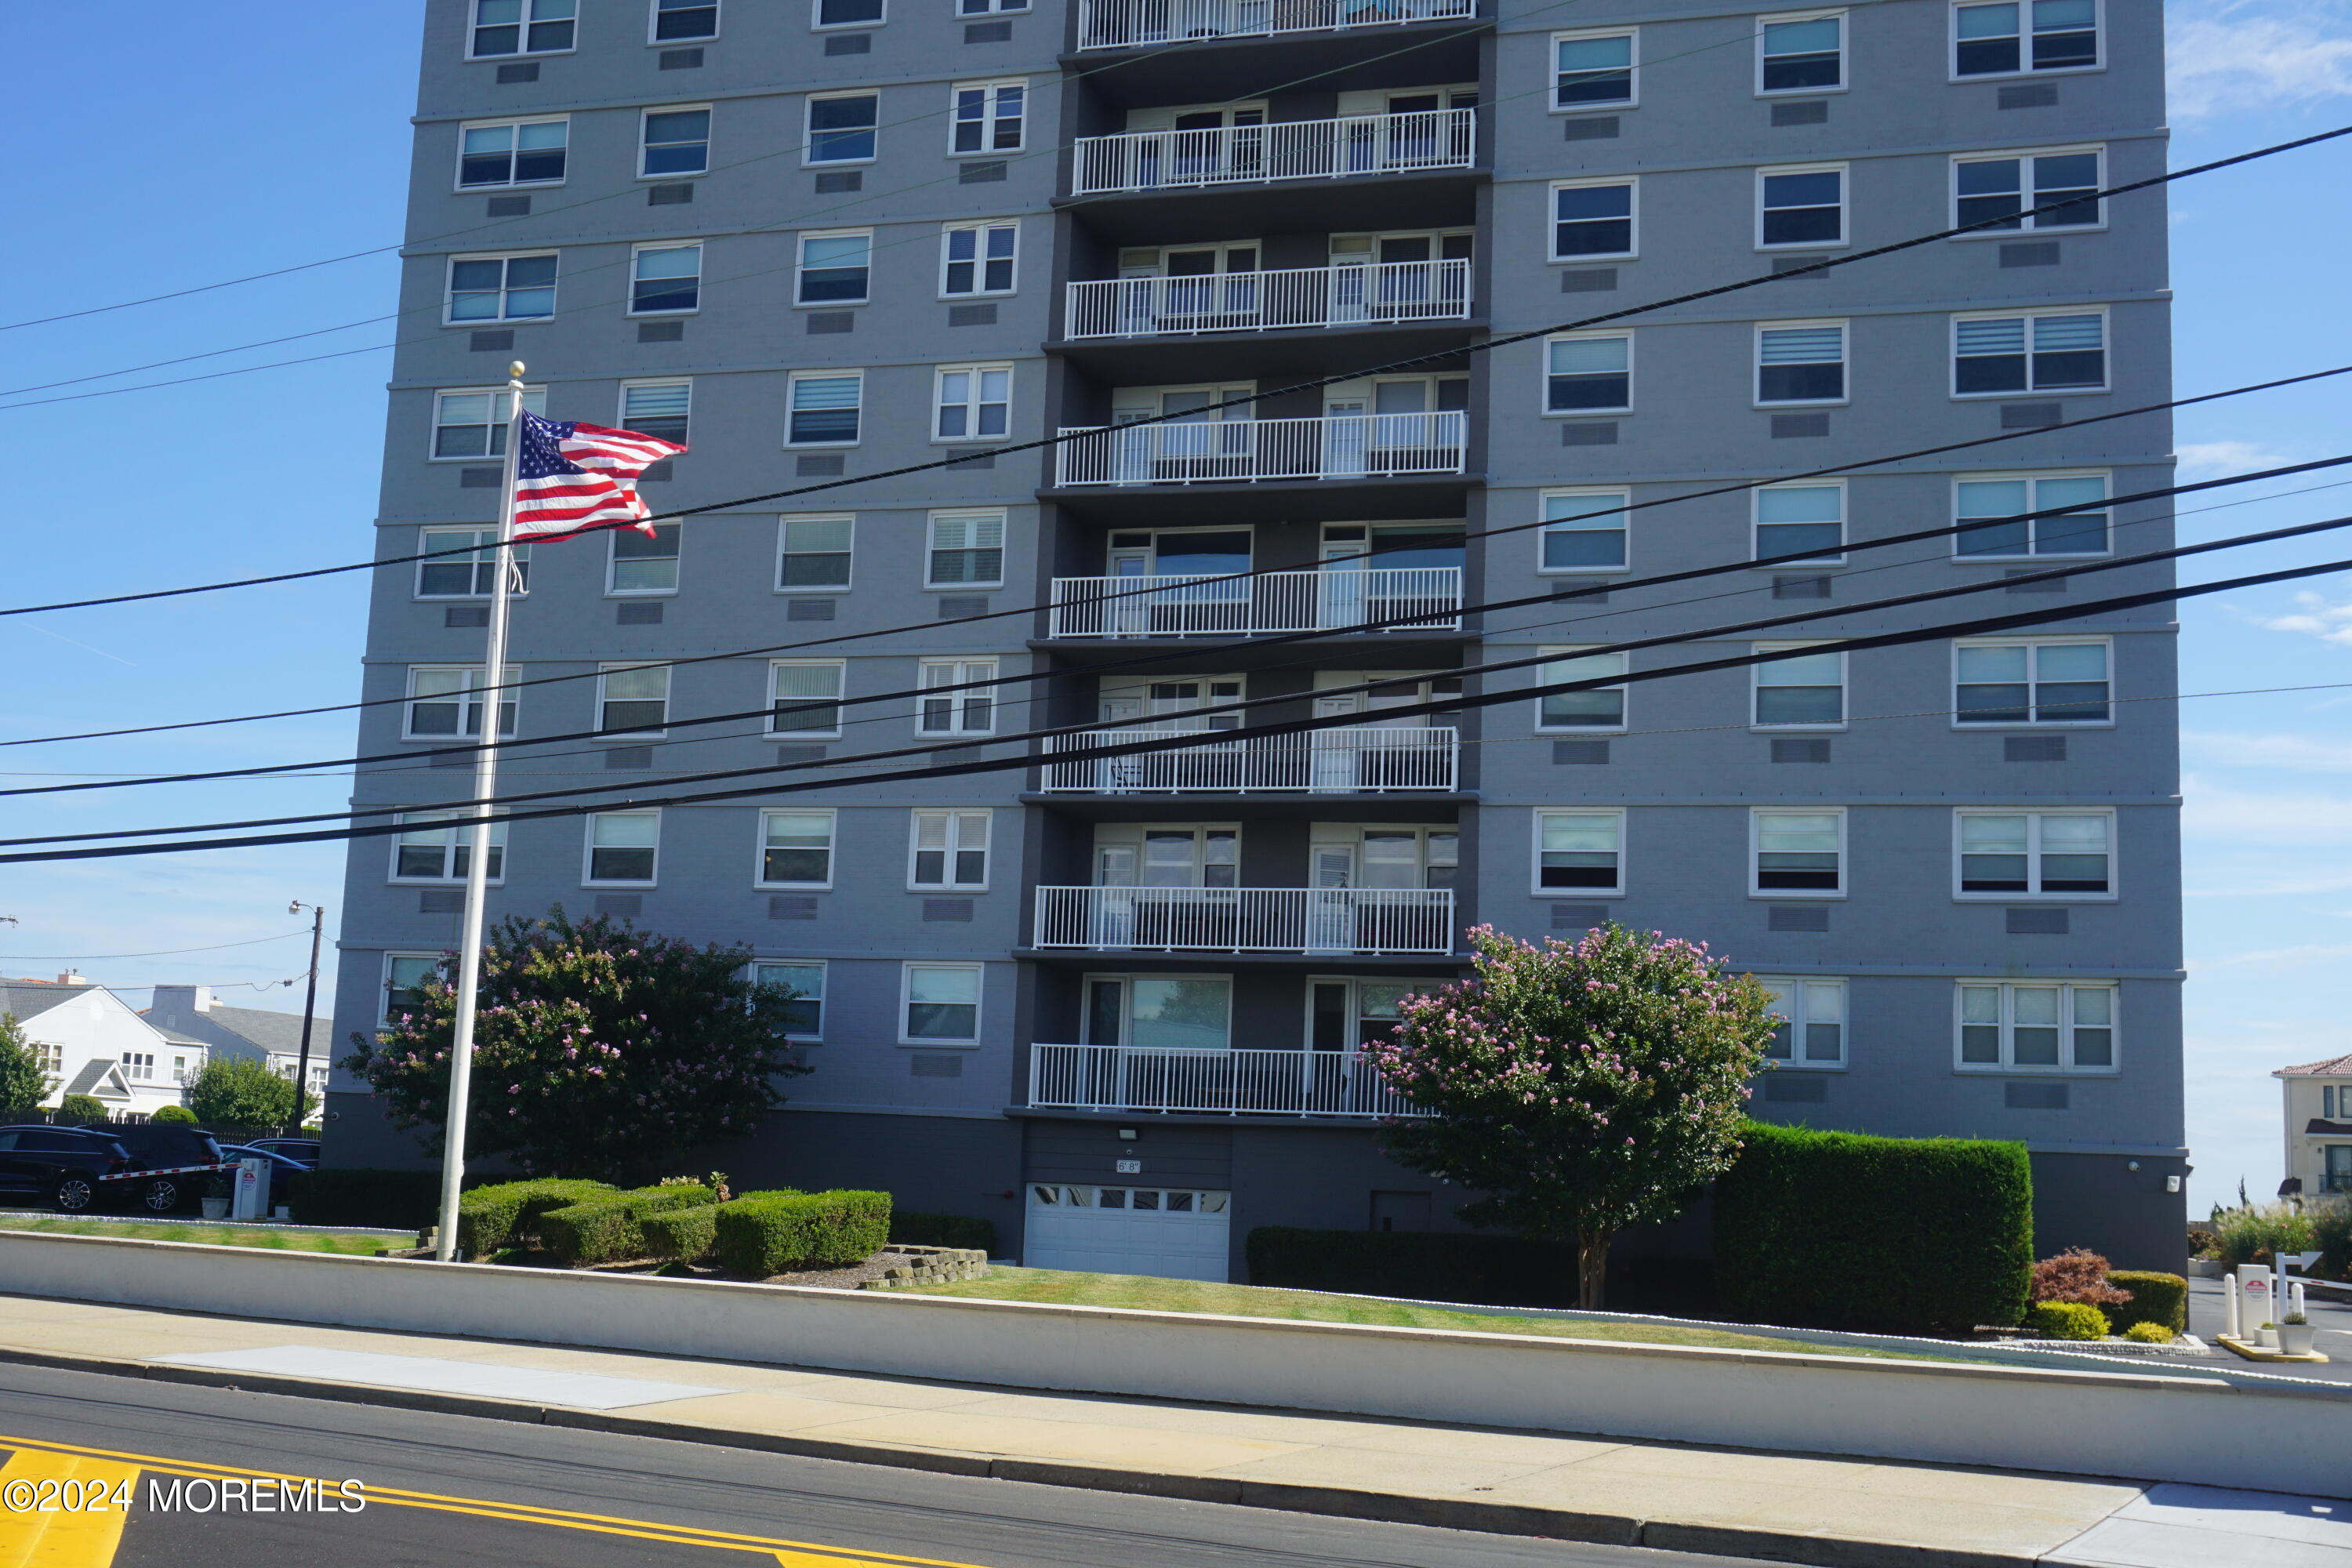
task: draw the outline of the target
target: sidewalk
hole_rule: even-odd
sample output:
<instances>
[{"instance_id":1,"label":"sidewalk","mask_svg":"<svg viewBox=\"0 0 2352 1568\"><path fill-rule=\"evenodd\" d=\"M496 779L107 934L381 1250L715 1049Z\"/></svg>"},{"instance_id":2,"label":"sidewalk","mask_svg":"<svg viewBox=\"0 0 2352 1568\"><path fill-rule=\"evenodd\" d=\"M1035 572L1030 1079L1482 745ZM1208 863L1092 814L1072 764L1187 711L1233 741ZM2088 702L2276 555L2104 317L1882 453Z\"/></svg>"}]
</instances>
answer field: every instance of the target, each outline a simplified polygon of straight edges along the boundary
<instances>
[{"instance_id":1,"label":"sidewalk","mask_svg":"<svg viewBox=\"0 0 2352 1568\"><path fill-rule=\"evenodd\" d=\"M2352 1504L2315 1504L2272 1494L2111 1481L1019 1390L511 1342L335 1329L0 1295L0 1360L554 1425L1000 1479L1475 1530L1857 1568L1895 1561L1927 1568L1980 1568L2045 1562L2138 1568L2210 1568L2241 1562L2277 1568L2352 1566Z\"/></svg>"}]
</instances>

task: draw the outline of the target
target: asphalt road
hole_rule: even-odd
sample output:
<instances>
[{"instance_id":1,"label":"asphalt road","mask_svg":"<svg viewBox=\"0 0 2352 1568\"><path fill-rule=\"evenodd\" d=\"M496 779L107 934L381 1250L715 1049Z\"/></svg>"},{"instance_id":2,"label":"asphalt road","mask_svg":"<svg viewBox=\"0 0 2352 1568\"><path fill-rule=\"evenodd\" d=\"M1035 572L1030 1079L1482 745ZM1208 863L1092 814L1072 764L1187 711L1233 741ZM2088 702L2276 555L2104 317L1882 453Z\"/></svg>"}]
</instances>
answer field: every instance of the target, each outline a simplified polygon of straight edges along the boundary
<instances>
[{"instance_id":1,"label":"asphalt road","mask_svg":"<svg viewBox=\"0 0 2352 1568\"><path fill-rule=\"evenodd\" d=\"M0 1364L0 1478L67 1479L108 1488L130 1479L134 1500L127 1514L50 1521L37 1543L26 1514L0 1511L0 1563L38 1562L45 1568L433 1568L462 1563L610 1568L751 1561L800 1568L890 1568L910 1562L938 1568L1731 1568L1728 1559L1384 1524L956 1477L587 1432ZM190 1511L212 1494L190 1483L256 1476L362 1481L370 1501L362 1512ZM156 1511L151 1483L184 1483L182 1510Z\"/></svg>"},{"instance_id":2,"label":"asphalt road","mask_svg":"<svg viewBox=\"0 0 2352 1568\"><path fill-rule=\"evenodd\" d=\"M2214 1348L2212 1357L2234 1368L2274 1374L2334 1382L2352 1382L2352 1305L2307 1298L2307 1315L2315 1329L2314 1348L2332 1358L2328 1363L2248 1363L2218 1346L2217 1336L2223 1331L2225 1321L2224 1282L2217 1279L2191 1279L2189 1310L2189 1330Z\"/></svg>"}]
</instances>

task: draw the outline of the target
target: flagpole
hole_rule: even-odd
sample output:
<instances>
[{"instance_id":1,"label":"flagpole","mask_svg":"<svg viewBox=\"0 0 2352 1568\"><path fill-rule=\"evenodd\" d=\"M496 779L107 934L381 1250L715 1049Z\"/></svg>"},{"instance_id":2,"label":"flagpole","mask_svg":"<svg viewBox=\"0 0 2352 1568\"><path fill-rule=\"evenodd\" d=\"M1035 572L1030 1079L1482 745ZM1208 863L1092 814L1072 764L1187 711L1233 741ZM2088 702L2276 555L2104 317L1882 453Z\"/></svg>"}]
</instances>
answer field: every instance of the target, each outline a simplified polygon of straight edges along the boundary
<instances>
[{"instance_id":1,"label":"flagpole","mask_svg":"<svg viewBox=\"0 0 2352 1568\"><path fill-rule=\"evenodd\" d=\"M479 990L486 901L493 829L487 806L473 827L459 941L458 973L445 1128L441 1201L435 1257L441 1262L455 1261L470 1095L470 1082ZM503 678L506 666L509 623L509 586L515 512L525 364L510 363L509 405L499 518L492 554L493 568L485 660L478 688L482 743L475 762L473 798L488 802L495 794Z\"/></svg>"}]
</instances>

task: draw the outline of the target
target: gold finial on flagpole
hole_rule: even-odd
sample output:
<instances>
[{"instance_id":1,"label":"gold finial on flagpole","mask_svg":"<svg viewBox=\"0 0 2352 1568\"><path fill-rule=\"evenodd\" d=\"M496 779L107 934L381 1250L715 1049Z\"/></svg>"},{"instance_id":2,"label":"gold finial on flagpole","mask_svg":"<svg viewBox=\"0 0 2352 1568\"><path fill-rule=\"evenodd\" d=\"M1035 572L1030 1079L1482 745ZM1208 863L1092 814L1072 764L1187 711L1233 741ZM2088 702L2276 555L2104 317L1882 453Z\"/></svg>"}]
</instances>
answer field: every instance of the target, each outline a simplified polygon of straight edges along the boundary
<instances>
[{"instance_id":1,"label":"gold finial on flagpole","mask_svg":"<svg viewBox=\"0 0 2352 1568\"><path fill-rule=\"evenodd\" d=\"M526 365L522 361L510 362L509 370L510 380L520 381L525 374Z\"/></svg>"}]
</instances>

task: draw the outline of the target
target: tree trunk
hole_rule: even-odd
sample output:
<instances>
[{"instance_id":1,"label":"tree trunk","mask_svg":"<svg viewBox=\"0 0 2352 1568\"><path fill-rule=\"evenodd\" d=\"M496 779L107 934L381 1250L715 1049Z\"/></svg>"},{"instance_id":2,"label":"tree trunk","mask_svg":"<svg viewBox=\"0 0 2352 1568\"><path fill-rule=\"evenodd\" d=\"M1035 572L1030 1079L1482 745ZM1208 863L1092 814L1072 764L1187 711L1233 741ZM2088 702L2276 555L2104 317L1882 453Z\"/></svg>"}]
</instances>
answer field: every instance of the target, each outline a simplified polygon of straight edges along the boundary
<instances>
[{"instance_id":1,"label":"tree trunk","mask_svg":"<svg viewBox=\"0 0 2352 1568\"><path fill-rule=\"evenodd\" d=\"M1602 1310L1605 1303L1606 1268L1614 1229L1585 1228L1578 1233L1577 1246L1579 1270L1579 1308L1589 1310Z\"/></svg>"}]
</instances>

